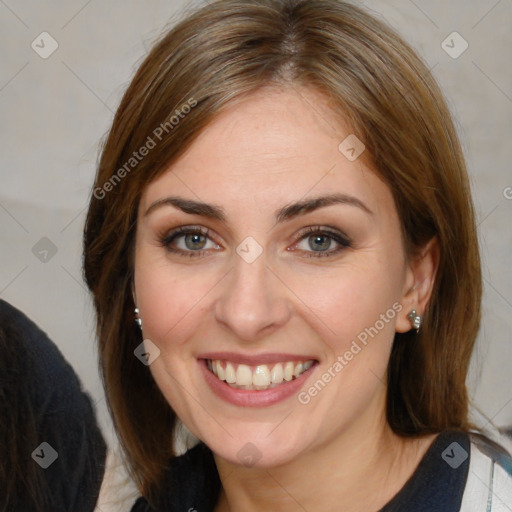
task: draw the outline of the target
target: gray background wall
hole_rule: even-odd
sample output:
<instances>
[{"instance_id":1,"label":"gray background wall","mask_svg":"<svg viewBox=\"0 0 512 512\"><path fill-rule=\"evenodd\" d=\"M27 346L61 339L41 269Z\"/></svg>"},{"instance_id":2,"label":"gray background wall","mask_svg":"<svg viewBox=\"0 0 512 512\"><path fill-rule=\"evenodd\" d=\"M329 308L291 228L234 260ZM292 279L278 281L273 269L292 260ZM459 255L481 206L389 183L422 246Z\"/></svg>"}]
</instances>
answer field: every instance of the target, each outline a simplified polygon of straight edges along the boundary
<instances>
[{"instance_id":1,"label":"gray background wall","mask_svg":"<svg viewBox=\"0 0 512 512\"><path fill-rule=\"evenodd\" d=\"M98 376L93 331L92 307L81 278L81 234L89 191L93 181L99 141L108 129L121 96L141 58L174 14L199 3L176 0L135 1L65 0L46 1L0 0L0 43L2 47L0 73L0 236L1 244L0 297L20 308L47 332L76 370L96 404L105 435L110 439L111 429ZM369 0L362 3L397 29L424 57L446 93L459 126L468 161L477 210L485 276L484 317L469 384L472 396L480 409L498 425L512 425L512 271L510 266L512 246L512 143L512 0L392 1ZM38 36L45 30L58 42L58 49L45 60L30 46L35 39L40 53L51 49L51 40L44 35L44 49ZM463 47L463 41L450 36L442 48L443 41L456 30L470 46L457 58L453 58Z\"/></svg>"}]
</instances>

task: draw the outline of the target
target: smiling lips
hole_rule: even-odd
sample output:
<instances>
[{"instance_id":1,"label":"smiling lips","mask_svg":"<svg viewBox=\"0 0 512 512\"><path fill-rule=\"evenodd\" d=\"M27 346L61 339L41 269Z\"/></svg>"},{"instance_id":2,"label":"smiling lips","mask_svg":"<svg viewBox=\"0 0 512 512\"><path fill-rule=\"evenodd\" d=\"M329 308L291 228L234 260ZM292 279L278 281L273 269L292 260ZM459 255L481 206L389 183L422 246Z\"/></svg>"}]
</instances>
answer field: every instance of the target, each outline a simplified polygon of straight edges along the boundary
<instances>
[{"instance_id":1,"label":"smiling lips","mask_svg":"<svg viewBox=\"0 0 512 512\"><path fill-rule=\"evenodd\" d=\"M307 370L314 364L314 360L278 362L270 365L266 364L261 364L254 366L243 364L239 364L229 361L218 359L206 359L208 369L220 380L225 382L231 387L235 389L256 390L265 390L276 387L284 382L288 382L298 377Z\"/></svg>"}]
</instances>

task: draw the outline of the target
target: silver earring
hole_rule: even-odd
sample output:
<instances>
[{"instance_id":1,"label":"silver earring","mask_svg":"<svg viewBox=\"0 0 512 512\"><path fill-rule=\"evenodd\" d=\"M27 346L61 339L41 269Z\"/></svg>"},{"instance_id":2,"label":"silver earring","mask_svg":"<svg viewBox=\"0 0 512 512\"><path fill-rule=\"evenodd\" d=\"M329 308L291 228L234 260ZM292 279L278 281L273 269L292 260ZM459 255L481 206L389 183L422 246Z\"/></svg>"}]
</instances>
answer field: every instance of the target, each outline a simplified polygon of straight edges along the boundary
<instances>
[{"instance_id":1,"label":"silver earring","mask_svg":"<svg viewBox=\"0 0 512 512\"><path fill-rule=\"evenodd\" d=\"M134 311L135 317L135 321L142 330L142 320L140 316L140 313L138 308L135 308Z\"/></svg>"},{"instance_id":2,"label":"silver earring","mask_svg":"<svg viewBox=\"0 0 512 512\"><path fill-rule=\"evenodd\" d=\"M418 332L421 326L422 320L422 316L418 315L416 310L414 309L409 313L408 318L411 323L413 328Z\"/></svg>"}]
</instances>

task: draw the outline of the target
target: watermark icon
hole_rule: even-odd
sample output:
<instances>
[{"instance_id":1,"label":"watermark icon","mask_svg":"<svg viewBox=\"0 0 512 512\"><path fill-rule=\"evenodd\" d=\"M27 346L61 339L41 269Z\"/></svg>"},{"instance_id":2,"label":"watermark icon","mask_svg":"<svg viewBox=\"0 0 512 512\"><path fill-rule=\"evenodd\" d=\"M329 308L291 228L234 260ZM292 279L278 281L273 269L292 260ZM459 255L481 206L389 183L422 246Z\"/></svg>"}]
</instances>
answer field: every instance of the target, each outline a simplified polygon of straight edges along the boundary
<instances>
[{"instance_id":1,"label":"watermark icon","mask_svg":"<svg viewBox=\"0 0 512 512\"><path fill-rule=\"evenodd\" d=\"M311 399L318 395L326 386L330 382L338 375L369 342L369 337L372 339L403 309L401 303L395 302L386 312L380 315L378 320L371 326L366 328L357 335L356 339L352 340L350 347L341 355L337 356L335 361L307 390L301 391L298 395L298 400L301 404L306 405L310 403Z\"/></svg>"},{"instance_id":2,"label":"watermark icon","mask_svg":"<svg viewBox=\"0 0 512 512\"><path fill-rule=\"evenodd\" d=\"M191 98L171 115L168 120L161 123L158 127L153 130L152 135L148 136L144 144L138 150L133 152L131 157L100 187L96 187L93 191L93 194L96 199L101 200L119 184L149 153L153 149L157 146L158 142L162 141L165 132L167 134L174 129L185 116L190 113L192 109L197 105L197 101Z\"/></svg>"},{"instance_id":3,"label":"watermark icon","mask_svg":"<svg viewBox=\"0 0 512 512\"><path fill-rule=\"evenodd\" d=\"M57 41L47 32L43 31L33 40L31 44L31 48L43 59L47 59L57 50L59 46Z\"/></svg>"},{"instance_id":4,"label":"watermark icon","mask_svg":"<svg viewBox=\"0 0 512 512\"><path fill-rule=\"evenodd\" d=\"M468 453L460 444L456 442L452 442L441 454L442 459L454 469L457 469L468 457Z\"/></svg>"},{"instance_id":5,"label":"watermark icon","mask_svg":"<svg viewBox=\"0 0 512 512\"><path fill-rule=\"evenodd\" d=\"M134 351L134 355L146 366L151 365L160 355L160 350L156 344L149 339L145 339L143 342L138 345Z\"/></svg>"},{"instance_id":6,"label":"watermark icon","mask_svg":"<svg viewBox=\"0 0 512 512\"><path fill-rule=\"evenodd\" d=\"M255 464L262 458L262 454L258 448L251 442L247 442L237 453L237 457L243 465L247 467L251 467Z\"/></svg>"},{"instance_id":7,"label":"watermark icon","mask_svg":"<svg viewBox=\"0 0 512 512\"><path fill-rule=\"evenodd\" d=\"M454 31L447 36L445 40L441 44L441 48L453 59L457 59L468 49L469 45L468 43L458 32Z\"/></svg>"},{"instance_id":8,"label":"watermark icon","mask_svg":"<svg viewBox=\"0 0 512 512\"><path fill-rule=\"evenodd\" d=\"M41 468L46 469L58 458L58 453L50 444L46 442L42 442L32 453L31 455L33 459Z\"/></svg>"},{"instance_id":9,"label":"watermark icon","mask_svg":"<svg viewBox=\"0 0 512 512\"><path fill-rule=\"evenodd\" d=\"M32 253L43 263L47 263L57 253L58 249L56 245L47 237L42 237L32 248Z\"/></svg>"},{"instance_id":10,"label":"watermark icon","mask_svg":"<svg viewBox=\"0 0 512 512\"><path fill-rule=\"evenodd\" d=\"M261 245L251 236L246 238L237 246L236 251L238 255L248 263L252 263L263 253L263 249Z\"/></svg>"},{"instance_id":11,"label":"watermark icon","mask_svg":"<svg viewBox=\"0 0 512 512\"><path fill-rule=\"evenodd\" d=\"M503 194L506 199L511 200L512 200L512 186L508 186L503 190Z\"/></svg>"},{"instance_id":12,"label":"watermark icon","mask_svg":"<svg viewBox=\"0 0 512 512\"><path fill-rule=\"evenodd\" d=\"M351 134L347 137L339 144L338 149L348 160L352 162L356 160L366 149L364 144L355 134Z\"/></svg>"}]
</instances>

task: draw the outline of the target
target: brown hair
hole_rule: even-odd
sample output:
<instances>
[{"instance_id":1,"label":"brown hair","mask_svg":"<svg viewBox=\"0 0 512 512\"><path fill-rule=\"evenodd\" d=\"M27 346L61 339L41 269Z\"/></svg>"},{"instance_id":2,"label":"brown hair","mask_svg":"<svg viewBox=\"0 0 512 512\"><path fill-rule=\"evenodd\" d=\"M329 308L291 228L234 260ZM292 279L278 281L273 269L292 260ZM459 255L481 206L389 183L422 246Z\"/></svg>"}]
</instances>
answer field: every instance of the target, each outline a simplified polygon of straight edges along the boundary
<instances>
[{"instance_id":1,"label":"brown hair","mask_svg":"<svg viewBox=\"0 0 512 512\"><path fill-rule=\"evenodd\" d=\"M142 493L150 499L157 495L159 481L173 451L171 436L177 418L147 370L132 354L142 338L134 322L132 293L133 251L138 202L144 187L172 164L226 105L266 86L315 88L331 100L332 108L365 143L376 173L390 186L402 225L408 255L436 236L439 242L440 261L433 293L420 333L396 334L389 364L387 410L389 424L398 435L415 436L451 428L468 430L468 399L465 380L480 320L481 270L473 208L464 160L453 122L443 96L425 64L394 31L361 9L338 0L217 0L187 15L156 44L137 71L122 100L102 152L84 231L84 274L95 301L101 368L109 406L132 473ZM144 158L132 160L134 152L151 141L155 144Z\"/></svg>"}]
</instances>

